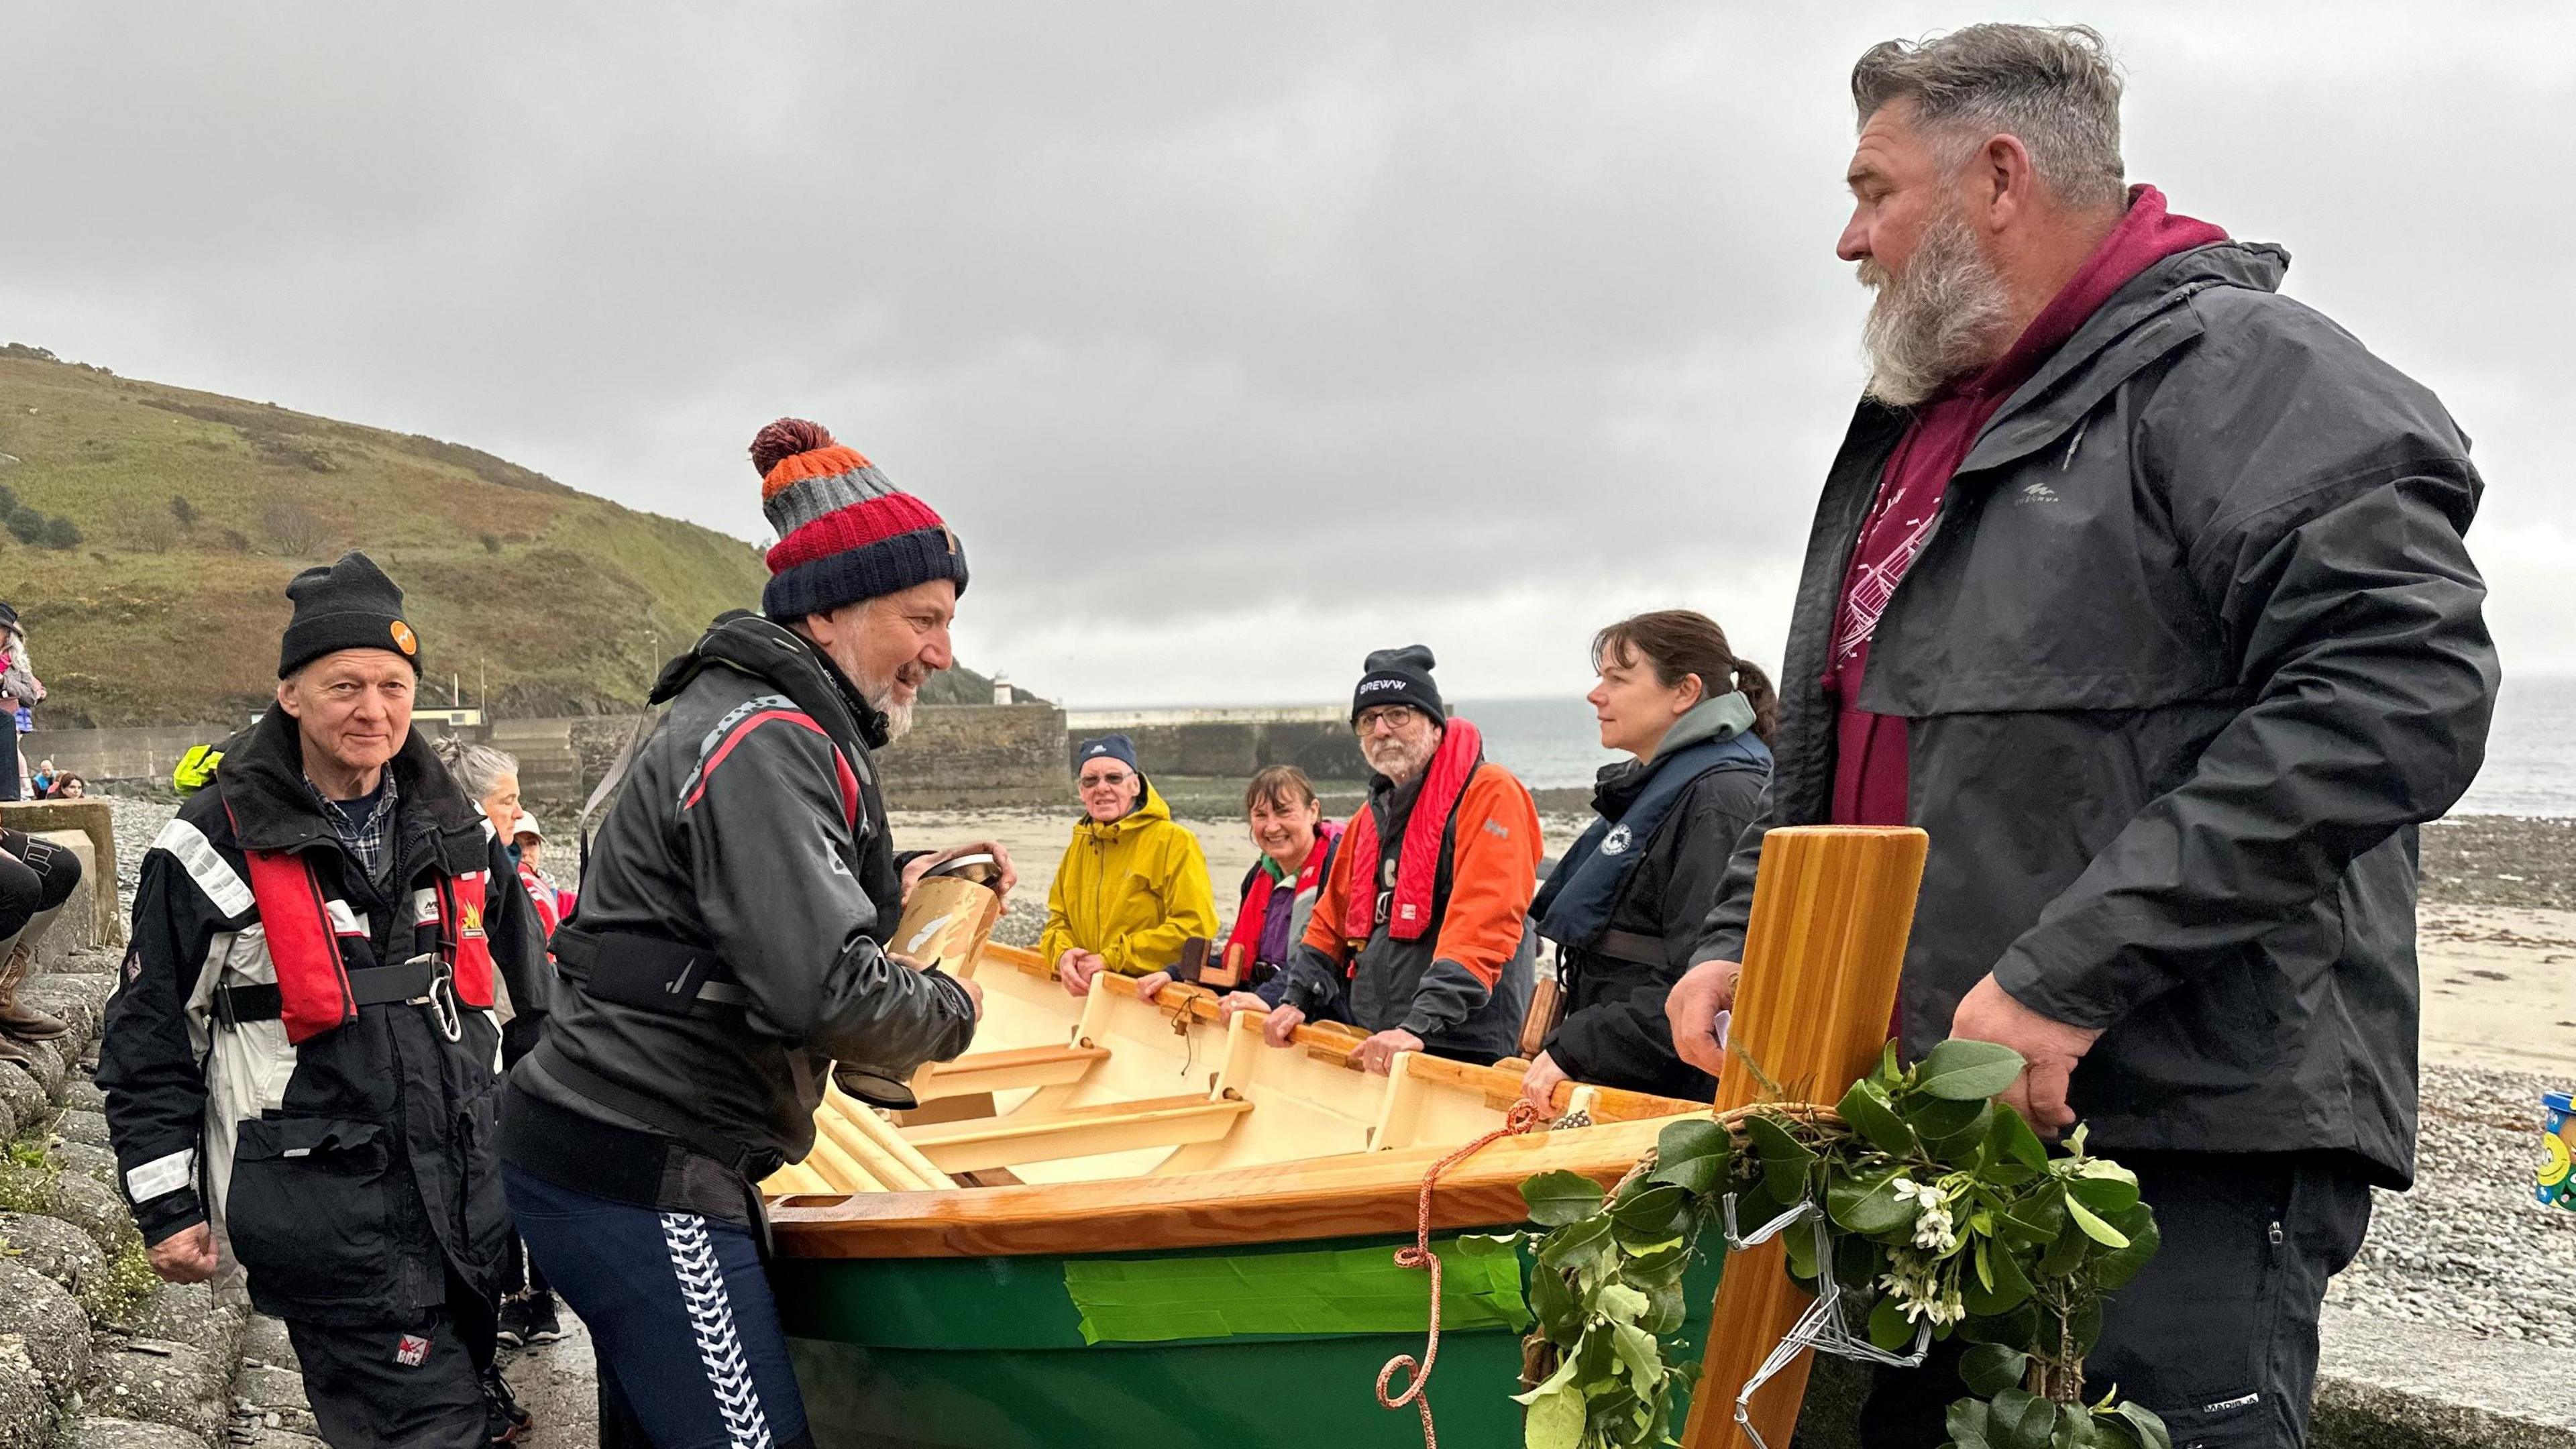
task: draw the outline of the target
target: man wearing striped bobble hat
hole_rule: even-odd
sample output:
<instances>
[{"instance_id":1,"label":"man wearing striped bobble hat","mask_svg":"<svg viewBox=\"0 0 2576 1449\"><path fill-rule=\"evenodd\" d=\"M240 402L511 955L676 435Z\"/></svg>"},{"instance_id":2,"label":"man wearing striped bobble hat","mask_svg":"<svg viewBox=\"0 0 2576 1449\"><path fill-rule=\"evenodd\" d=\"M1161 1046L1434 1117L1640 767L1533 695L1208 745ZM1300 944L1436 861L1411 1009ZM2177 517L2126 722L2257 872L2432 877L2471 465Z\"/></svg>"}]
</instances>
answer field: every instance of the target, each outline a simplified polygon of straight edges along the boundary
<instances>
[{"instance_id":1,"label":"man wearing striped bobble hat","mask_svg":"<svg viewBox=\"0 0 2576 1449\"><path fill-rule=\"evenodd\" d=\"M969 576L961 544L937 514L815 423L781 418L753 439L765 510L778 534L760 614L729 612L659 675L652 698L669 712L638 747L589 856L577 909L552 940L568 990L544 1042L513 1070L502 1114L506 1189L531 1256L592 1331L598 1355L603 1444L812 1443L761 1257L760 1181L812 1148L814 1114L828 1079L881 1106L913 1106L905 1084L922 1065L966 1051L982 1006L975 986L887 950L905 895L926 870L957 853L990 851L1011 886L1007 853L989 841L939 854L894 851L872 754L905 731L922 683L952 662L948 627Z\"/></svg>"}]
</instances>

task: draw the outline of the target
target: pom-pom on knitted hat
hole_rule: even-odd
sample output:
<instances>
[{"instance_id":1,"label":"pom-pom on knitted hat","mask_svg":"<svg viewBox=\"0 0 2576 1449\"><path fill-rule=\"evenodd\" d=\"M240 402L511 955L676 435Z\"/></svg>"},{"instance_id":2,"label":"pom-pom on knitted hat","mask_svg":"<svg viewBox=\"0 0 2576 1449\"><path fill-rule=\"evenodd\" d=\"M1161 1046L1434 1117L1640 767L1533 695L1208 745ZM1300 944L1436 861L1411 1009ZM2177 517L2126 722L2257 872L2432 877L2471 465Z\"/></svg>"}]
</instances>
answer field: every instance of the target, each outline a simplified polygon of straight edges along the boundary
<instances>
[{"instance_id":1,"label":"pom-pom on knitted hat","mask_svg":"<svg viewBox=\"0 0 2576 1449\"><path fill-rule=\"evenodd\" d=\"M945 577L963 594L969 574L961 544L931 507L898 489L863 455L837 443L821 424L783 417L760 430L751 443L751 459L763 478L763 508L780 541L766 553L772 577L763 592L762 613L784 623Z\"/></svg>"}]
</instances>

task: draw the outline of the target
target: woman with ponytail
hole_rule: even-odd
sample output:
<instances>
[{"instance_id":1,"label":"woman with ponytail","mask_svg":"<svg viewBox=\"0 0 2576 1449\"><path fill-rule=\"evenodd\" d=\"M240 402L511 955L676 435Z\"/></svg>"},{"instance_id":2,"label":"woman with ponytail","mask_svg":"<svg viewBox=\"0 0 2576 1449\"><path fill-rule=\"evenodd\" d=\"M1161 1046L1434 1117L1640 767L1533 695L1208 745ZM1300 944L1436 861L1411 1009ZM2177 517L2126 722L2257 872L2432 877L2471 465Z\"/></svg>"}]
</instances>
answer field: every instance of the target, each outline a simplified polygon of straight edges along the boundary
<instances>
[{"instance_id":1,"label":"woman with ponytail","mask_svg":"<svg viewBox=\"0 0 2576 1449\"><path fill-rule=\"evenodd\" d=\"M1719 625L1695 611L1669 610L1638 615L1602 629L1592 647L1599 683L1590 694L1603 746L1633 757L1601 770L1593 803L1599 819L1569 848L1531 905L1542 938L1555 942L1562 1014L1524 1075L1523 1094L1544 1107L1561 1081L1574 1081L1704 1100L1714 1095L1714 1080L1677 1057L1664 1011L1665 996L1684 971L1742 829L1764 809L1778 701L1766 675L1733 654Z\"/></svg>"}]
</instances>

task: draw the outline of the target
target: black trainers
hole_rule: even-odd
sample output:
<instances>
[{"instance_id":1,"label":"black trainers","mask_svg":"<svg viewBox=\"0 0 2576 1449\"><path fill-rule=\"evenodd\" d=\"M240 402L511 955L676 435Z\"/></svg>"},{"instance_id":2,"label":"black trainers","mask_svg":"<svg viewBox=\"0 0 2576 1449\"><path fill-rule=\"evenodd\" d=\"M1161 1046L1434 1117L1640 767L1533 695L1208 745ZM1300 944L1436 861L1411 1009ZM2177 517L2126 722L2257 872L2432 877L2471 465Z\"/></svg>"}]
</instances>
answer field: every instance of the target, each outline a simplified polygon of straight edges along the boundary
<instances>
[{"instance_id":1,"label":"black trainers","mask_svg":"<svg viewBox=\"0 0 2576 1449\"><path fill-rule=\"evenodd\" d=\"M528 1347L562 1341L567 1335L559 1323L556 1298L549 1290L534 1290L524 1298L524 1342Z\"/></svg>"},{"instance_id":2,"label":"black trainers","mask_svg":"<svg viewBox=\"0 0 2576 1449\"><path fill-rule=\"evenodd\" d=\"M529 1301L526 1296L512 1296L504 1299L499 1308L496 1338L499 1344L513 1348L523 1347L528 1343Z\"/></svg>"},{"instance_id":3,"label":"black trainers","mask_svg":"<svg viewBox=\"0 0 2576 1449\"><path fill-rule=\"evenodd\" d=\"M518 1404L514 1395L498 1370L486 1369L480 1377L487 1404L486 1433L491 1444L504 1445L516 1443L533 1425L533 1416Z\"/></svg>"}]
</instances>

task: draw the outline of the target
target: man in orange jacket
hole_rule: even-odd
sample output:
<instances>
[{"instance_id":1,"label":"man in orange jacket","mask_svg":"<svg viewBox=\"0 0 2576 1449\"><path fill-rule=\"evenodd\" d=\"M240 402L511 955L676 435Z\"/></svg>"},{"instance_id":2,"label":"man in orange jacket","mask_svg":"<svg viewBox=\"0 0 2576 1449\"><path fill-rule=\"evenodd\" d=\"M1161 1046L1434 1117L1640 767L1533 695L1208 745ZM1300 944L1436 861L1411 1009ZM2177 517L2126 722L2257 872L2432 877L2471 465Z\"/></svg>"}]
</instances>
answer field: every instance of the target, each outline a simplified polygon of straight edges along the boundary
<instances>
[{"instance_id":1,"label":"man in orange jacket","mask_svg":"<svg viewBox=\"0 0 2576 1449\"><path fill-rule=\"evenodd\" d=\"M1481 734L1469 720L1447 718L1430 672L1436 661L1427 646L1415 645L1368 655L1351 716L1372 775L1368 803L1353 819L1292 961L1287 992L1265 1023L1266 1040L1280 1047L1311 1017L1336 1015L1371 1033L1358 1053L1361 1066L1383 1074L1397 1053L1418 1050L1486 1065L1513 1052L1531 993L1535 939L1526 921L1542 850L1537 812L1529 791L1508 771L1483 759Z\"/></svg>"}]
</instances>

